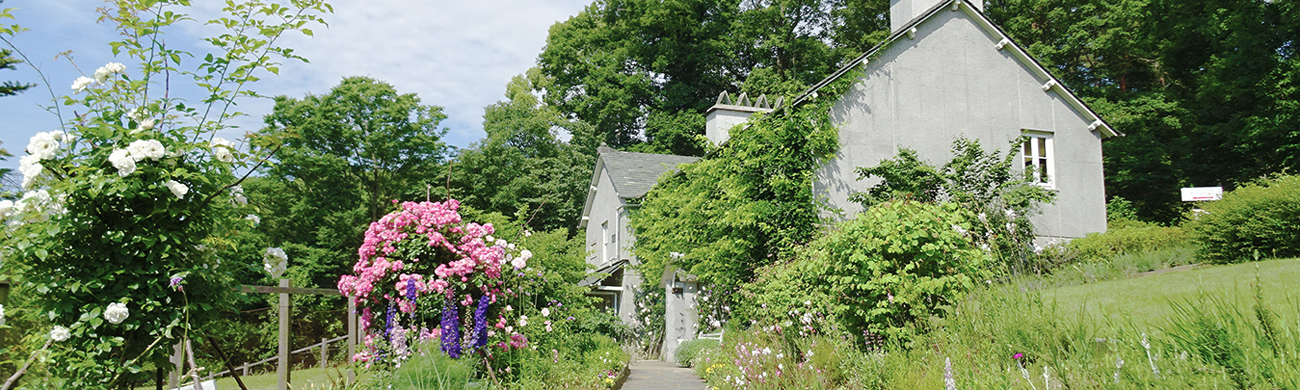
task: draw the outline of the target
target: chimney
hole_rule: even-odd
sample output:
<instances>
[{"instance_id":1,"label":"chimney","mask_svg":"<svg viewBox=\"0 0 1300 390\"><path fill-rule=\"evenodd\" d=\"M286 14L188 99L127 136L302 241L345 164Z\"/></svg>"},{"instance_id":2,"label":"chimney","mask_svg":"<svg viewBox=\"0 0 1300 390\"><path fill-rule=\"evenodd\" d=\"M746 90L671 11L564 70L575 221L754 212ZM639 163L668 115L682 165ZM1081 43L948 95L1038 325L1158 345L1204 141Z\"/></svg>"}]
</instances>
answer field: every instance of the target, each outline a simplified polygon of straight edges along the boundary
<instances>
[{"instance_id":1,"label":"chimney","mask_svg":"<svg viewBox=\"0 0 1300 390\"><path fill-rule=\"evenodd\" d=\"M965 5L973 6L980 11L983 12L983 0L890 0L890 10L891 32L897 32L915 18L924 14L929 10L937 5L942 4L949 6L951 11L952 2L965 2Z\"/></svg>"},{"instance_id":2,"label":"chimney","mask_svg":"<svg viewBox=\"0 0 1300 390\"><path fill-rule=\"evenodd\" d=\"M768 102L765 94L752 101L744 92L734 99L724 90L719 96L715 104L706 111L706 136L713 145L720 145L729 139L729 130L736 125L746 122L751 115L758 112L771 112L782 104L784 98L779 98L774 102Z\"/></svg>"}]
</instances>

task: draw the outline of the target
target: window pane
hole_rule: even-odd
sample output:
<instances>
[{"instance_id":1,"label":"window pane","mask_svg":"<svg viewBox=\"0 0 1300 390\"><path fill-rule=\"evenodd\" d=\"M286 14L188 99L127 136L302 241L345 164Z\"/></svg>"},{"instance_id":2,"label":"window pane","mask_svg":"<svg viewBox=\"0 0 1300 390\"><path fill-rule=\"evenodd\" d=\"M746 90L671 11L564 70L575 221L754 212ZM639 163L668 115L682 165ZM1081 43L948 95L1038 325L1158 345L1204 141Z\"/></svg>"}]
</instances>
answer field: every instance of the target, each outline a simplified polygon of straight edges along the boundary
<instances>
[{"instance_id":1,"label":"window pane","mask_svg":"<svg viewBox=\"0 0 1300 390\"><path fill-rule=\"evenodd\" d=\"M1047 139L1045 138L1037 138L1038 144L1038 156L1043 158L1047 157L1046 153L1047 153L1046 143Z\"/></svg>"},{"instance_id":2,"label":"window pane","mask_svg":"<svg viewBox=\"0 0 1300 390\"><path fill-rule=\"evenodd\" d=\"M1023 150L1023 155L1028 157L1034 155L1031 151L1031 147L1033 140L1031 137L1030 139L1026 141L1023 145L1024 151Z\"/></svg>"},{"instance_id":3,"label":"window pane","mask_svg":"<svg viewBox=\"0 0 1300 390\"><path fill-rule=\"evenodd\" d=\"M1048 168L1048 163L1049 163L1047 158L1042 158L1040 161L1040 166L1041 170L1040 181L1046 183L1050 181L1050 179L1048 176L1049 169Z\"/></svg>"}]
</instances>

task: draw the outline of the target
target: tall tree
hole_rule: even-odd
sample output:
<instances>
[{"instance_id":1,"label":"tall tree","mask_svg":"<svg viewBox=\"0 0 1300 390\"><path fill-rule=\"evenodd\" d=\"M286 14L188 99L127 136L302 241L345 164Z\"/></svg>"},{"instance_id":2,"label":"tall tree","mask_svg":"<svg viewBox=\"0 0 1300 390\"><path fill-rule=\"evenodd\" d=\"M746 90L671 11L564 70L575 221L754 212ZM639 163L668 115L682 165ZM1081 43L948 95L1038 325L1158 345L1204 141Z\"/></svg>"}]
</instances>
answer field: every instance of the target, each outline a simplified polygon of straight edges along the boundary
<instances>
[{"instance_id":1,"label":"tall tree","mask_svg":"<svg viewBox=\"0 0 1300 390\"><path fill-rule=\"evenodd\" d=\"M535 68L524 75L514 77L507 86L506 99L485 108L484 125L487 137L461 152L454 164L455 181L452 191L464 204L480 210L518 217L519 222L534 230L573 229L581 212L591 174L596 144L589 124L568 120L556 109L542 102L538 96L547 84L547 79ZM570 142L560 140L561 133L569 135Z\"/></svg>"},{"instance_id":2,"label":"tall tree","mask_svg":"<svg viewBox=\"0 0 1300 390\"><path fill-rule=\"evenodd\" d=\"M721 91L761 94L791 94L819 81L844 61L886 37L886 0L612 0L598 1L570 20L553 26L539 61L543 74L554 79L553 88L547 89L546 101L573 118L593 124L606 143L617 148L651 152L697 155L703 152L697 136L703 134L703 114Z\"/></svg>"},{"instance_id":3,"label":"tall tree","mask_svg":"<svg viewBox=\"0 0 1300 390\"><path fill-rule=\"evenodd\" d=\"M36 85L28 83L23 83L15 81L5 81L0 84L0 97L15 95ZM0 49L0 69L15 70L17 65L23 63L20 59L13 57L13 51L9 49ZM0 9L4 16L8 16L10 9ZM1 4L4 0L0 0Z\"/></svg>"}]
</instances>

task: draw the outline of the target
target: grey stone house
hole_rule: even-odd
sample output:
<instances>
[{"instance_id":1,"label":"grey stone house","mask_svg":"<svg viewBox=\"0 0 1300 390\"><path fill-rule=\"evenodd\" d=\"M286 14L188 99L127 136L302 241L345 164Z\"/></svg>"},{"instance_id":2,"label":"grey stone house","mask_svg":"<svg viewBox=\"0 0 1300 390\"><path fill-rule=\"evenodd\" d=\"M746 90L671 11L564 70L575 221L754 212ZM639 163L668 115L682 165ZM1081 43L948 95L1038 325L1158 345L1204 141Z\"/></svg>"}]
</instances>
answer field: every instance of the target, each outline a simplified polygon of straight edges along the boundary
<instances>
[{"instance_id":1,"label":"grey stone house","mask_svg":"<svg viewBox=\"0 0 1300 390\"><path fill-rule=\"evenodd\" d=\"M840 152L820 166L813 192L848 218L861 211L861 206L848 200L850 194L867 190L879 180L856 180L855 168L877 166L881 160L893 158L903 146L917 151L921 158L939 165L949 159L951 142L959 136L978 140L986 148L999 147L1003 152L1009 143L1024 136L1028 140L1018 146L1023 168L1034 172L1037 183L1056 192L1056 203L1042 206L1042 212L1032 218L1040 243L1063 241L1106 230L1105 199L1101 139L1120 135L983 14L983 0L890 0L891 34L888 39L787 104L794 107L818 93L821 88L857 68L865 73L832 108L831 119L839 126ZM695 337L694 286L690 276L668 271L660 284L668 291L668 325L663 348L664 358L671 358L678 341ZM773 104L761 98L754 101L743 95L734 99L724 93L707 114L706 136L714 144L725 144L730 131L744 131L744 123L751 114L783 109L780 102ZM597 212L589 193L587 216L611 212ZM592 225L587 225L589 246L596 247L593 234Z\"/></svg>"}]
</instances>

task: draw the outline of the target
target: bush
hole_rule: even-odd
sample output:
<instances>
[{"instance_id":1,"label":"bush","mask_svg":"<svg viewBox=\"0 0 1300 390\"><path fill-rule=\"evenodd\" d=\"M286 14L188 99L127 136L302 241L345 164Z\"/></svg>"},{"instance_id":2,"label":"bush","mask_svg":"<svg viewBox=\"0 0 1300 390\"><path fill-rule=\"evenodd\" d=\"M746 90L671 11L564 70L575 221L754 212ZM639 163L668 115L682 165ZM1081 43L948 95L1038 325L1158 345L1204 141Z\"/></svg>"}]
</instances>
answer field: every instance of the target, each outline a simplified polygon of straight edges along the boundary
<instances>
[{"instance_id":1,"label":"bush","mask_svg":"<svg viewBox=\"0 0 1300 390\"><path fill-rule=\"evenodd\" d=\"M1193 215L1187 227L1192 237L1201 247L1197 259L1209 263L1223 264L1242 262L1258 255L1282 258L1300 256L1300 176L1281 176L1274 179L1266 180L1240 188L1225 194L1222 200L1207 203L1202 206L1204 211Z\"/></svg>"},{"instance_id":2,"label":"bush","mask_svg":"<svg viewBox=\"0 0 1300 390\"><path fill-rule=\"evenodd\" d=\"M991 277L992 257L988 252L975 246L970 234L977 217L957 203L935 204L903 201L879 204L842 225L828 236L813 243L814 250L826 257L828 277L823 285L838 300L834 315L854 334L864 338L873 334L889 337L906 336L910 324L931 318L937 308L958 302L965 293Z\"/></svg>"},{"instance_id":3,"label":"bush","mask_svg":"<svg viewBox=\"0 0 1300 390\"><path fill-rule=\"evenodd\" d=\"M1093 262L1108 261L1122 254L1129 254L1166 249L1186 243L1187 237L1183 229L1176 227L1164 227L1152 224L1142 223L1130 224L1125 227L1114 228L1102 233L1090 233L1085 237L1072 240L1066 247L1073 251L1080 262Z\"/></svg>"},{"instance_id":4,"label":"bush","mask_svg":"<svg viewBox=\"0 0 1300 390\"><path fill-rule=\"evenodd\" d=\"M675 353L675 360L678 365L684 367L691 367L695 359L704 349L715 347L719 345L719 341L712 339L695 339L683 342L678 347Z\"/></svg>"}]
</instances>

